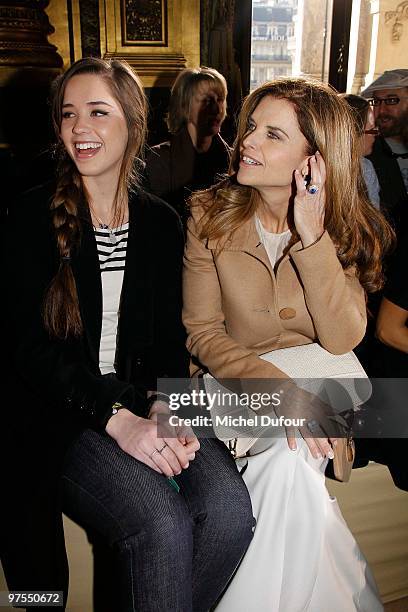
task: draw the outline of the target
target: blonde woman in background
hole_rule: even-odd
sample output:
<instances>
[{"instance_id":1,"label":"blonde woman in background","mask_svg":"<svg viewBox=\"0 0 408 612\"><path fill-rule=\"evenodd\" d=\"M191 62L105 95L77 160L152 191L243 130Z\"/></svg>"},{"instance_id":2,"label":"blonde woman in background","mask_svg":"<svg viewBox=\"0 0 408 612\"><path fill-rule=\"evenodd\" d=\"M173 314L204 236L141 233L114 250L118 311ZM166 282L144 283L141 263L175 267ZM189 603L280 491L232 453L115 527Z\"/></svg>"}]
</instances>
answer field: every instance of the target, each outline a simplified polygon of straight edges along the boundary
<instances>
[{"instance_id":1,"label":"blonde woman in background","mask_svg":"<svg viewBox=\"0 0 408 612\"><path fill-rule=\"evenodd\" d=\"M220 134L221 127L226 115L227 85L224 77L216 69L205 67L184 69L178 76L172 88L167 121L170 136L169 140L153 147L146 152L144 179L146 190L162 198L171 205L185 218L187 209L185 203L193 191L209 187L218 181L217 176L226 173L229 165L230 153L229 147Z\"/></svg>"}]
</instances>

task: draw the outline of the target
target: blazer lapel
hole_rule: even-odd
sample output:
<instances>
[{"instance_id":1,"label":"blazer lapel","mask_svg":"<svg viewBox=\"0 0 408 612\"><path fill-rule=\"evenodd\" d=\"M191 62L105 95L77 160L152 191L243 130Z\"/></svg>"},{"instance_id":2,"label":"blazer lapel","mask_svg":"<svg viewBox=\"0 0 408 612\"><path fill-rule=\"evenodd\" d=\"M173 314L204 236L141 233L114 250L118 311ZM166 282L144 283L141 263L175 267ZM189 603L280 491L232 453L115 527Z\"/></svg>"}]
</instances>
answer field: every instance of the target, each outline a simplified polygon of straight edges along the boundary
<instances>
[{"instance_id":1,"label":"blazer lapel","mask_svg":"<svg viewBox=\"0 0 408 612\"><path fill-rule=\"evenodd\" d=\"M241 226L237 229L229 239L228 238L223 246L223 250L230 251L240 251L245 252L262 262L269 270L272 275L273 271L266 251L260 239L255 225L254 218L250 218ZM219 239L213 239L208 241L207 245L209 249L216 250L220 245Z\"/></svg>"},{"instance_id":2,"label":"blazer lapel","mask_svg":"<svg viewBox=\"0 0 408 612\"><path fill-rule=\"evenodd\" d=\"M135 349L151 344L153 337L153 296L152 259L151 250L154 246L154 230L151 226L149 208L141 193L137 192L129 198L129 229L125 269L121 295L118 335L118 361L124 366L123 359ZM76 282L81 314L85 331L85 336L93 362L99 365L99 353L102 324L102 284L96 242L92 226L89 221L84 221L79 251L73 256L72 267Z\"/></svg>"},{"instance_id":3,"label":"blazer lapel","mask_svg":"<svg viewBox=\"0 0 408 612\"><path fill-rule=\"evenodd\" d=\"M138 190L130 197L129 206L129 228L125 269L121 297L118 336L118 346L120 354L125 347L133 348L151 343L153 338L153 297L152 250L155 246L154 241L154 230L151 226L151 217L149 207L143 195Z\"/></svg>"},{"instance_id":4,"label":"blazer lapel","mask_svg":"<svg viewBox=\"0 0 408 612\"><path fill-rule=\"evenodd\" d=\"M76 282L81 314L87 340L92 358L99 365L99 351L102 321L102 290L101 277L95 237L91 222L84 221L82 227L82 232L80 245L78 253L73 257L72 266Z\"/></svg>"}]
</instances>

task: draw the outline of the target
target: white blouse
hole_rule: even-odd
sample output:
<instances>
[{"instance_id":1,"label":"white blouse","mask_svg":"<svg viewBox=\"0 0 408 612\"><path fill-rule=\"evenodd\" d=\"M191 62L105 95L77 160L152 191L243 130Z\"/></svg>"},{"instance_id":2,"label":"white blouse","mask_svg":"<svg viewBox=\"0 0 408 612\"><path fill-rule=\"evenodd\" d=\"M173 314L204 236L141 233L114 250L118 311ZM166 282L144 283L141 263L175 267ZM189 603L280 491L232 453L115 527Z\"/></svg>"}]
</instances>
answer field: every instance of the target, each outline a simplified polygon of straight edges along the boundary
<instances>
[{"instance_id":1,"label":"white blouse","mask_svg":"<svg viewBox=\"0 0 408 612\"><path fill-rule=\"evenodd\" d=\"M257 231L261 242L264 246L271 264L272 268L274 268L276 264L281 258L285 249L289 243L291 236L291 232L289 229L281 233L274 233L266 231L257 215L255 218L255 222Z\"/></svg>"}]
</instances>

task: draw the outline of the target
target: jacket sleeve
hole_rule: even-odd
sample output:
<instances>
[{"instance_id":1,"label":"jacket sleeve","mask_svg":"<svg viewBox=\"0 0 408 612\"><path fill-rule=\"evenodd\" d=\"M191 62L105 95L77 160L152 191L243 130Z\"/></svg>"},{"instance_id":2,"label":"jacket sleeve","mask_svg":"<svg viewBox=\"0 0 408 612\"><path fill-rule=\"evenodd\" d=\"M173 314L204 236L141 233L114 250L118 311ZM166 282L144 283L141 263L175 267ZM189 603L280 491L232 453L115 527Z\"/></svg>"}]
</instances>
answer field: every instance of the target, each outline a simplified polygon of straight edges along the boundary
<instances>
[{"instance_id":1,"label":"jacket sleeve","mask_svg":"<svg viewBox=\"0 0 408 612\"><path fill-rule=\"evenodd\" d=\"M104 427L112 412L112 405L117 401L133 404L133 389L129 384L113 379L102 377L96 368L92 368L81 340L58 340L50 338L43 325L42 312L45 293L57 269L55 248L52 240L46 207L39 208L35 199L16 206L10 215L7 234L6 263L7 326L9 364L12 380L17 382L14 392L16 398L21 391L24 398L32 396L36 406L68 411L72 418L94 428ZM30 406L25 406L24 410L30 410Z\"/></svg>"},{"instance_id":2,"label":"jacket sleeve","mask_svg":"<svg viewBox=\"0 0 408 612\"><path fill-rule=\"evenodd\" d=\"M212 253L198 237L196 218L190 218L188 223L187 238L184 260L183 299L183 320L188 334L187 347L192 354L217 378L288 378L282 371L258 357L256 353L234 341L228 334L226 330L222 304L221 289Z\"/></svg>"},{"instance_id":3,"label":"jacket sleeve","mask_svg":"<svg viewBox=\"0 0 408 612\"><path fill-rule=\"evenodd\" d=\"M180 218L176 212L162 201L156 211L158 215L155 219L154 257L156 261L153 275L154 288L153 292L154 298L154 340L149 352L150 389L157 389L157 379L166 379L189 378L189 355L186 349L186 335L182 320L182 272L184 241L183 229Z\"/></svg>"},{"instance_id":4,"label":"jacket sleeve","mask_svg":"<svg viewBox=\"0 0 408 612\"><path fill-rule=\"evenodd\" d=\"M326 350L333 354L343 354L353 349L362 339L365 333L366 325L366 306L365 293L356 275L354 267L344 271L336 253L335 247L329 235L326 231L317 242L304 249L298 245L291 249L291 257L299 274L305 295L306 304L312 318L319 342Z\"/></svg>"}]
</instances>

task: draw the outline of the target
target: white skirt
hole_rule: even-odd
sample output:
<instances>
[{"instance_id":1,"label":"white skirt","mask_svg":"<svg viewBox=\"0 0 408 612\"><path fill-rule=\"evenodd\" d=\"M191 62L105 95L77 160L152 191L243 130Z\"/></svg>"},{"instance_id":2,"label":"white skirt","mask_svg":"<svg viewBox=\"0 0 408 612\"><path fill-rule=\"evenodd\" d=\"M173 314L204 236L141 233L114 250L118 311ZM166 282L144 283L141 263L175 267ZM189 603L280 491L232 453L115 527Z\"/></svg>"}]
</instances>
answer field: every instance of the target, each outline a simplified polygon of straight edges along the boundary
<instances>
[{"instance_id":1,"label":"white skirt","mask_svg":"<svg viewBox=\"0 0 408 612\"><path fill-rule=\"evenodd\" d=\"M251 456L238 461L239 469L248 462L243 477L250 494L257 523L253 539L240 566L216 610L223 612L381 612L383 608L375 582L365 560L343 518L336 500L329 495L325 485L324 472L328 459L314 459L303 439L297 439L298 451L290 451L285 437L270 440L259 440L251 450Z\"/></svg>"}]
</instances>

